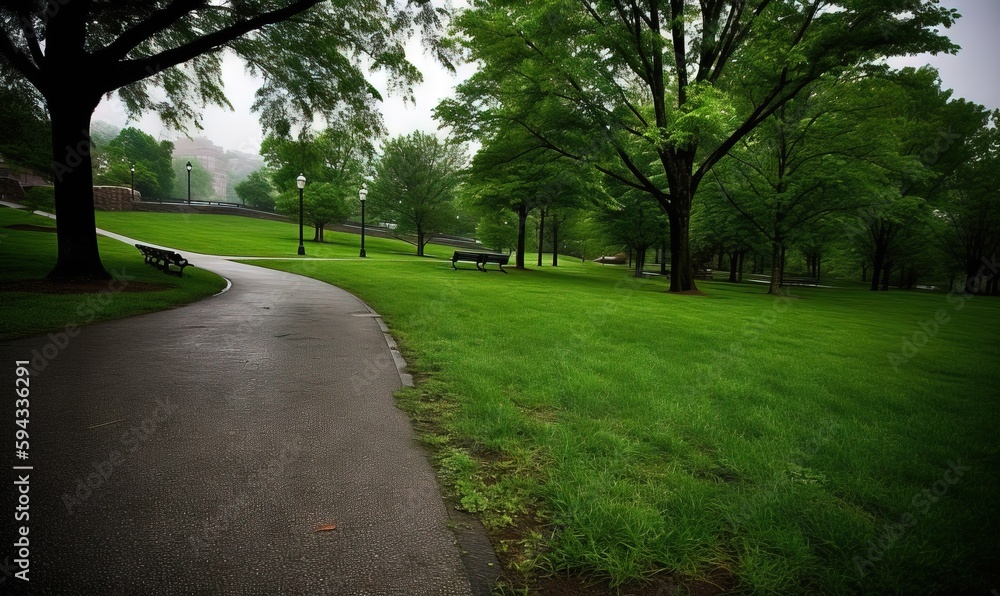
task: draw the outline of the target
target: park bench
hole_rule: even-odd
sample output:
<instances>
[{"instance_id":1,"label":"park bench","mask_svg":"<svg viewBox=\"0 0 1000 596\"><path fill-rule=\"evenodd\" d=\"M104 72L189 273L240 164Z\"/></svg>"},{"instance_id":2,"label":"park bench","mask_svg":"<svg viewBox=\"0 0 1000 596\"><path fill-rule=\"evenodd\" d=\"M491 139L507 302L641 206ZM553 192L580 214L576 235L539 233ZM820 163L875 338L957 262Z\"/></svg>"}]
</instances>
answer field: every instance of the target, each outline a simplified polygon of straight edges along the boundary
<instances>
[{"instance_id":1,"label":"park bench","mask_svg":"<svg viewBox=\"0 0 1000 596\"><path fill-rule=\"evenodd\" d=\"M144 255L145 263L155 267L166 273L174 274L181 278L184 267L190 266L189 262L178 253L144 245L136 244L136 248ZM171 265L178 268L175 270L171 269Z\"/></svg>"},{"instance_id":2,"label":"park bench","mask_svg":"<svg viewBox=\"0 0 1000 596\"><path fill-rule=\"evenodd\" d=\"M709 280L713 279L713 269L696 269L693 274L695 279Z\"/></svg>"},{"instance_id":3,"label":"park bench","mask_svg":"<svg viewBox=\"0 0 1000 596\"><path fill-rule=\"evenodd\" d=\"M503 266L509 263L509 255L503 254L463 251L455 251L452 258L452 264L454 269L458 269L456 263L461 261L464 262L473 262L480 271L487 272L486 264L497 264L499 268L502 272L507 273Z\"/></svg>"}]
</instances>

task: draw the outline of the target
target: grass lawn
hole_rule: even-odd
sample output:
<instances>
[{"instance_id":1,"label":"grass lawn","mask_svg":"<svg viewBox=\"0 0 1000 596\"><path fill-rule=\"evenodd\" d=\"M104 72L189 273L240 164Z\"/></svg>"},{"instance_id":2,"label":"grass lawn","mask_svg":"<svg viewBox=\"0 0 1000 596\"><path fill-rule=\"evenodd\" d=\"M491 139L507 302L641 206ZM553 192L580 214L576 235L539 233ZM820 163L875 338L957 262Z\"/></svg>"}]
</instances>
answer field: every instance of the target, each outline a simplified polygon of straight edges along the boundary
<instances>
[{"instance_id":1,"label":"grass lawn","mask_svg":"<svg viewBox=\"0 0 1000 596\"><path fill-rule=\"evenodd\" d=\"M55 265L57 249L55 233L12 229L7 226L29 225L55 229L53 220L10 208L0 208L0 284L4 315L0 320L0 340L21 337L62 329L68 324L77 325L160 310L184 304L215 294L225 287L225 280L216 274L193 267L186 267L183 278L167 275L144 264L141 254L133 247L111 239L99 237L98 241L103 264L117 281L96 285L85 292L59 293L40 293L35 285L25 282L43 279Z\"/></svg>"},{"instance_id":2,"label":"grass lawn","mask_svg":"<svg viewBox=\"0 0 1000 596\"><path fill-rule=\"evenodd\" d=\"M535 593L582 593L588 583L635 592L671 594L678 584L698 593L986 593L999 586L997 425L1000 348L1000 300L912 292L869 293L858 289L799 289L795 298L774 299L760 285L699 282L707 296L666 294L666 279L633 280L622 267L584 265L568 257L562 266L501 274L451 269L450 262L403 256L413 248L395 241L371 239L368 259L251 261L322 279L355 293L381 313L404 350L419 387L401 392L399 399L434 452L439 471L458 505L481 515L503 560L509 588L533 587ZM146 241L207 253L291 256L297 244L282 223L223 216L98 213L99 226ZM310 256L356 257L357 236L332 234L330 245L307 245ZM452 249L435 248L431 253L447 257Z\"/></svg>"},{"instance_id":3,"label":"grass lawn","mask_svg":"<svg viewBox=\"0 0 1000 596\"><path fill-rule=\"evenodd\" d=\"M298 224L231 215L129 212L108 212L98 211L97 216L97 227L148 242L171 247L179 250L210 254L275 257L297 257L298 239ZM312 242L313 228L306 225L304 232L306 256L322 258L359 258L360 238L357 234L326 231L324 243ZM396 259L402 256L415 255L415 246L399 240L366 236L366 251L370 260ZM427 256L450 257L454 249L428 243L425 249Z\"/></svg>"},{"instance_id":4,"label":"grass lawn","mask_svg":"<svg viewBox=\"0 0 1000 596\"><path fill-rule=\"evenodd\" d=\"M547 592L545 572L633 588L641 577L651 593L679 579L690 587L768 593L947 593L962 590L983 593L998 584L996 420L1000 354L1000 303L994 299L900 292L874 294L857 290L796 289L797 298L774 299L760 286L700 282L708 296L665 295L666 280L635 281L622 269L579 264L503 275L451 270L449 263L254 262L315 277L355 292L383 315L422 382L400 399L436 450L439 469L462 506L483 515L516 587L526 581Z\"/></svg>"}]
</instances>

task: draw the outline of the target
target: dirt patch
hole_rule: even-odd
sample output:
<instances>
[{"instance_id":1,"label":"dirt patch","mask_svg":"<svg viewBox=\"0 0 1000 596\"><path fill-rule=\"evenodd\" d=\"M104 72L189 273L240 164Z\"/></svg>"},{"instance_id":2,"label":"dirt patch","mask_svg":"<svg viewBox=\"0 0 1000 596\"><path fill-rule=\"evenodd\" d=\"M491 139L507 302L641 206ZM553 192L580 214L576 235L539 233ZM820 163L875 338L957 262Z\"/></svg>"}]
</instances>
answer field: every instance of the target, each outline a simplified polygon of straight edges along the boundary
<instances>
[{"instance_id":1,"label":"dirt patch","mask_svg":"<svg viewBox=\"0 0 1000 596\"><path fill-rule=\"evenodd\" d=\"M26 231L47 232L51 232L53 233L57 231L54 226L42 226L30 224L13 224L4 227L13 230Z\"/></svg>"},{"instance_id":2,"label":"dirt patch","mask_svg":"<svg viewBox=\"0 0 1000 596\"><path fill-rule=\"evenodd\" d=\"M20 292L46 294L76 294L99 293L103 291L112 291L109 281L57 282L45 280L13 280L0 282L0 292ZM114 292L153 292L171 289L176 286L167 284L131 281L126 283L118 282L114 284Z\"/></svg>"}]
</instances>

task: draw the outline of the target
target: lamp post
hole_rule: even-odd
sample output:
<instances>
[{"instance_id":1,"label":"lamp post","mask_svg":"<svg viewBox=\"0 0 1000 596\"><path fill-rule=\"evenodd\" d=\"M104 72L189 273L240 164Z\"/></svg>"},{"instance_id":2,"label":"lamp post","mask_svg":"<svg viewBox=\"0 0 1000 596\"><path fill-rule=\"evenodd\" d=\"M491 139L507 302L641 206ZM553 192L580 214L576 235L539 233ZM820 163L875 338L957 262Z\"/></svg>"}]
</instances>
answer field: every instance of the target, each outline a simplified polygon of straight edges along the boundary
<instances>
[{"instance_id":1,"label":"lamp post","mask_svg":"<svg viewBox=\"0 0 1000 596\"><path fill-rule=\"evenodd\" d=\"M300 173L296 180L298 191L299 189L299 238L298 255L306 255L303 241L303 191L306 181L304 174Z\"/></svg>"},{"instance_id":2,"label":"lamp post","mask_svg":"<svg viewBox=\"0 0 1000 596\"><path fill-rule=\"evenodd\" d=\"M365 182L364 181L359 191L359 196L362 208L362 217L361 240L360 257L366 257L365 244L365 206L368 190Z\"/></svg>"},{"instance_id":3,"label":"lamp post","mask_svg":"<svg viewBox=\"0 0 1000 596\"><path fill-rule=\"evenodd\" d=\"M133 202L134 200L134 181L135 167L133 163L130 167L131 179L131 184L130 182L131 190L131 198Z\"/></svg>"},{"instance_id":4,"label":"lamp post","mask_svg":"<svg viewBox=\"0 0 1000 596\"><path fill-rule=\"evenodd\" d=\"M186 165L187 175L188 204L191 205L191 173L193 167L191 161L187 161Z\"/></svg>"}]
</instances>

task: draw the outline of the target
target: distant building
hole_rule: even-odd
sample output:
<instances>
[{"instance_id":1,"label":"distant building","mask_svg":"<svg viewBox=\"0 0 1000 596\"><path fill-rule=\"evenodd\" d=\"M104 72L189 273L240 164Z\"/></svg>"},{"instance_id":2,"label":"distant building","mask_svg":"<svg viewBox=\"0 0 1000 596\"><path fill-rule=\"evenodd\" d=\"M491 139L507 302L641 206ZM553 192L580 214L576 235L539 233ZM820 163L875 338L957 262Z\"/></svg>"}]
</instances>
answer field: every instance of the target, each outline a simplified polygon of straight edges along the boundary
<instances>
[{"instance_id":1,"label":"distant building","mask_svg":"<svg viewBox=\"0 0 1000 596\"><path fill-rule=\"evenodd\" d=\"M216 145L207 138L199 137L192 140L182 137L174 141L173 158L178 159L189 159L196 158L201 165L209 172L212 177L213 191L218 199L224 200L227 194L228 170L228 162L226 154L222 147Z\"/></svg>"},{"instance_id":2,"label":"distant building","mask_svg":"<svg viewBox=\"0 0 1000 596\"><path fill-rule=\"evenodd\" d=\"M212 175L213 189L218 200L236 202L240 200L233 189L233 185L244 179L253 171L265 165L262 156L238 151L226 151L205 137L199 137L194 139L180 138L174 141L173 158L178 159L196 159Z\"/></svg>"}]
</instances>

